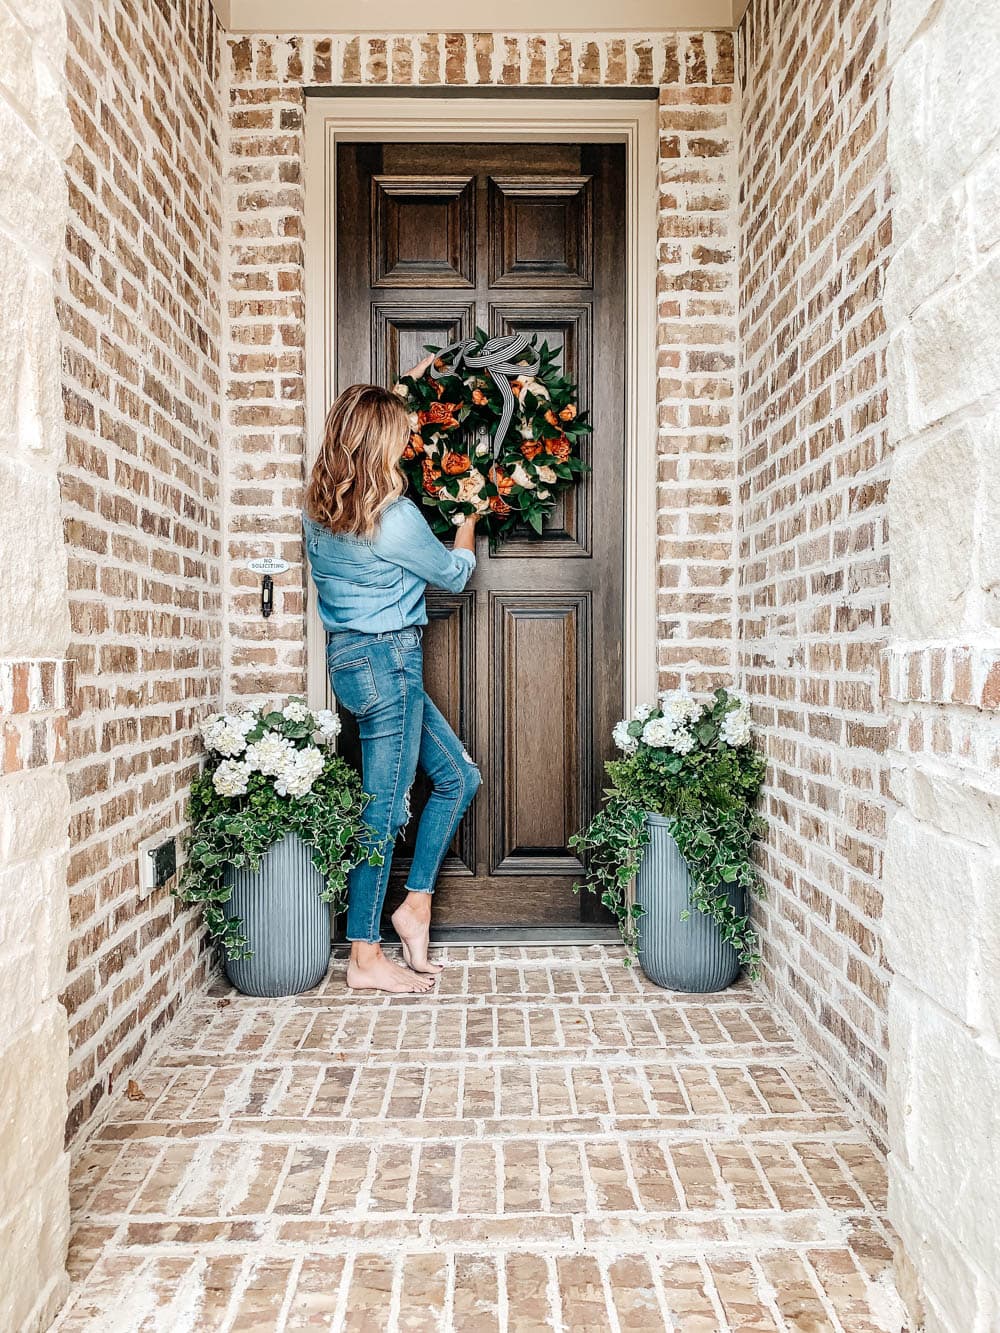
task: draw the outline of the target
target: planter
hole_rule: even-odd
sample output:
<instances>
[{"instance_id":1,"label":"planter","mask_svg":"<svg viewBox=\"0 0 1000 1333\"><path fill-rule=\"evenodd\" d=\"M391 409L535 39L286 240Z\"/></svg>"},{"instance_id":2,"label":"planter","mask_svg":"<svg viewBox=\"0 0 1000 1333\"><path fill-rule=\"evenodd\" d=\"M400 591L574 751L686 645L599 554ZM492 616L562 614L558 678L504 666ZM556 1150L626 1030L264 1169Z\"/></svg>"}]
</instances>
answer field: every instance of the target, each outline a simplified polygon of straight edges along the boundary
<instances>
[{"instance_id":1,"label":"planter","mask_svg":"<svg viewBox=\"0 0 1000 1333\"><path fill-rule=\"evenodd\" d=\"M734 947L723 940L715 922L690 905L690 879L686 862L670 834L671 820L647 812L650 837L636 880L636 901L644 910L638 921L638 957L644 973L655 984L671 990L696 993L718 992L733 984L741 968ZM744 909L744 889L734 885L728 899L742 913ZM690 906L690 916L684 921L681 914Z\"/></svg>"},{"instance_id":2,"label":"planter","mask_svg":"<svg viewBox=\"0 0 1000 1333\"><path fill-rule=\"evenodd\" d=\"M311 861L310 848L294 834L288 835L269 849L257 870L226 868L225 883L232 886L232 895L227 905L228 914L241 917L252 958L225 962L226 976L241 993L252 996L275 997L297 994L317 986L327 973L331 950L330 904L320 898L325 882Z\"/></svg>"}]
</instances>

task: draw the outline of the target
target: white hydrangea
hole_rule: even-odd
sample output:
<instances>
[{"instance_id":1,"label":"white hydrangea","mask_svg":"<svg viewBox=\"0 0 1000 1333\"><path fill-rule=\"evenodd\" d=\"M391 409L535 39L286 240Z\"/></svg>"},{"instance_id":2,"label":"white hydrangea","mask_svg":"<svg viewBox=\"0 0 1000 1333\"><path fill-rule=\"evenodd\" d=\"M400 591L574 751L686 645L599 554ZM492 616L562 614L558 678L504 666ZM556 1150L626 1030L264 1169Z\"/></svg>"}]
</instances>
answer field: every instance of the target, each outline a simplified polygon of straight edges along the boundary
<instances>
[{"instance_id":1,"label":"white hydrangea","mask_svg":"<svg viewBox=\"0 0 1000 1333\"><path fill-rule=\"evenodd\" d=\"M642 721L646 721L649 717L652 710L651 705L644 703L639 703L635 708L632 715L633 720Z\"/></svg>"},{"instance_id":2,"label":"white hydrangea","mask_svg":"<svg viewBox=\"0 0 1000 1333\"><path fill-rule=\"evenodd\" d=\"M303 702L296 700L291 700L282 710L282 714L285 719L294 723L300 723L308 721L311 717L311 713L309 709Z\"/></svg>"},{"instance_id":3,"label":"white hydrangea","mask_svg":"<svg viewBox=\"0 0 1000 1333\"><path fill-rule=\"evenodd\" d=\"M241 795L247 791L251 768L247 763L225 758L219 765L212 778L214 788L219 795L226 797L233 797Z\"/></svg>"},{"instance_id":4,"label":"white hydrangea","mask_svg":"<svg viewBox=\"0 0 1000 1333\"><path fill-rule=\"evenodd\" d=\"M682 728L674 732L668 746L676 753L683 755L688 753L695 746L695 738L691 732L686 729Z\"/></svg>"},{"instance_id":5,"label":"white hydrangea","mask_svg":"<svg viewBox=\"0 0 1000 1333\"><path fill-rule=\"evenodd\" d=\"M316 715L316 725L318 733L328 742L340 734L342 727L341 718L331 709L320 709Z\"/></svg>"},{"instance_id":6,"label":"white hydrangea","mask_svg":"<svg viewBox=\"0 0 1000 1333\"><path fill-rule=\"evenodd\" d=\"M623 719L617 723L613 729L612 736L617 747L627 755L633 755L638 747L638 739L628 734L629 719Z\"/></svg>"},{"instance_id":7,"label":"white hydrangea","mask_svg":"<svg viewBox=\"0 0 1000 1333\"><path fill-rule=\"evenodd\" d=\"M656 748L663 748L670 745L674 736L675 728L671 720L665 717L661 718L653 718L646 722L642 731L642 741L649 746Z\"/></svg>"},{"instance_id":8,"label":"white hydrangea","mask_svg":"<svg viewBox=\"0 0 1000 1333\"><path fill-rule=\"evenodd\" d=\"M279 795L297 797L307 794L324 767L324 757L318 748L312 746L293 751L290 758L275 777L275 789Z\"/></svg>"},{"instance_id":9,"label":"white hydrangea","mask_svg":"<svg viewBox=\"0 0 1000 1333\"><path fill-rule=\"evenodd\" d=\"M660 708L665 717L670 719L676 726L682 726L685 722L698 720L703 708L688 690L682 689L673 689L662 692L660 696Z\"/></svg>"},{"instance_id":10,"label":"white hydrangea","mask_svg":"<svg viewBox=\"0 0 1000 1333\"><path fill-rule=\"evenodd\" d=\"M732 748L739 748L748 744L751 739L751 723L748 703L741 700L738 707L730 711L724 716L720 729L720 734L723 741Z\"/></svg>"},{"instance_id":11,"label":"white hydrangea","mask_svg":"<svg viewBox=\"0 0 1000 1333\"><path fill-rule=\"evenodd\" d=\"M277 776L284 772L289 760L296 752L294 742L273 731L267 731L258 741L246 748L245 761L251 769L269 776Z\"/></svg>"},{"instance_id":12,"label":"white hydrangea","mask_svg":"<svg viewBox=\"0 0 1000 1333\"><path fill-rule=\"evenodd\" d=\"M243 715L229 715L215 714L203 721L201 725L202 738L207 749L227 757L233 757L242 753L246 748L246 734L256 724L253 718L248 719Z\"/></svg>"}]
</instances>

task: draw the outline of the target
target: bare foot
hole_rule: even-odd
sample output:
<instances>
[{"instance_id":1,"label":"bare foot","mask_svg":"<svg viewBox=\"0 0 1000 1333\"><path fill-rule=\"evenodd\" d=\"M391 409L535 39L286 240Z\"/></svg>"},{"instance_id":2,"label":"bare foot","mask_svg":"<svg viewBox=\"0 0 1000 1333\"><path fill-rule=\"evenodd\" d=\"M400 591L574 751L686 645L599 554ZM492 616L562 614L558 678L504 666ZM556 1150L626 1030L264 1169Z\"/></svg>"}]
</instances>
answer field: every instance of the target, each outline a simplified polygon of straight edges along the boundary
<instances>
[{"instance_id":1,"label":"bare foot","mask_svg":"<svg viewBox=\"0 0 1000 1333\"><path fill-rule=\"evenodd\" d=\"M410 894L391 916L393 926L401 940L403 957L409 968L422 975L435 976L443 970L443 965L428 961L429 933L431 914L430 894ZM418 900L416 904L411 903L414 898Z\"/></svg>"},{"instance_id":2,"label":"bare foot","mask_svg":"<svg viewBox=\"0 0 1000 1333\"><path fill-rule=\"evenodd\" d=\"M393 993L422 993L433 989L433 981L396 964L379 951L376 955L361 961L352 957L347 964L347 987L356 990L378 990Z\"/></svg>"}]
</instances>

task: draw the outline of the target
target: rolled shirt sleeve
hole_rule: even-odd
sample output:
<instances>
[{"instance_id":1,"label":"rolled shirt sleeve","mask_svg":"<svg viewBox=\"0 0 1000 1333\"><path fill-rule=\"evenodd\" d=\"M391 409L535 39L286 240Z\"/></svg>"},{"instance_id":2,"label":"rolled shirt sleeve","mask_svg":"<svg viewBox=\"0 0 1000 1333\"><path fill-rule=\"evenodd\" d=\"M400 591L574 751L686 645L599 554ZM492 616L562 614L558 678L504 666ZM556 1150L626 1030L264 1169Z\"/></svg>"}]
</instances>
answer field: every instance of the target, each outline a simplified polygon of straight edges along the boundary
<instances>
[{"instance_id":1,"label":"rolled shirt sleeve","mask_svg":"<svg viewBox=\"0 0 1000 1333\"><path fill-rule=\"evenodd\" d=\"M379 556L408 570L435 588L451 592L458 592L464 589L476 565L476 558L473 552L462 549L449 549L440 542L415 504L405 496L391 505L382 516L379 533L373 546Z\"/></svg>"}]
</instances>

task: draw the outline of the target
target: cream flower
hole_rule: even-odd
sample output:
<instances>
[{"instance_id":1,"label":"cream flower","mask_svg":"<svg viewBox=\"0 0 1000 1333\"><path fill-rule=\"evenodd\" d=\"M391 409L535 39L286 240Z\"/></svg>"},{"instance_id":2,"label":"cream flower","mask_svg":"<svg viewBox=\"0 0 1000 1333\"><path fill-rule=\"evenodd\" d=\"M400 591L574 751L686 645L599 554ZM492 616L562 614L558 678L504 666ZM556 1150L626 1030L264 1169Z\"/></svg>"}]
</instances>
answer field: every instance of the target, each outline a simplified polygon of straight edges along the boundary
<instances>
[{"instance_id":1,"label":"cream flower","mask_svg":"<svg viewBox=\"0 0 1000 1333\"><path fill-rule=\"evenodd\" d=\"M510 472L511 477L515 484L525 489L535 489L535 483L530 475L520 463L515 463Z\"/></svg>"},{"instance_id":2,"label":"cream flower","mask_svg":"<svg viewBox=\"0 0 1000 1333\"><path fill-rule=\"evenodd\" d=\"M395 395L405 400L408 396L408 390L406 386L400 382L396 382L393 386L392 391Z\"/></svg>"},{"instance_id":3,"label":"cream flower","mask_svg":"<svg viewBox=\"0 0 1000 1333\"><path fill-rule=\"evenodd\" d=\"M617 723L613 729L612 737L617 747L628 756L634 754L638 747L638 740L628 733L629 719L623 719Z\"/></svg>"},{"instance_id":4,"label":"cream flower","mask_svg":"<svg viewBox=\"0 0 1000 1333\"><path fill-rule=\"evenodd\" d=\"M227 797L233 797L245 794L248 788L248 782L251 770L249 764L227 759L218 765L212 779L213 786L219 795Z\"/></svg>"},{"instance_id":5,"label":"cream flower","mask_svg":"<svg viewBox=\"0 0 1000 1333\"><path fill-rule=\"evenodd\" d=\"M289 761L289 757L295 753L295 747L293 742L273 731L267 731L260 740L246 748L245 762L253 769L270 776L276 776L284 771L285 766Z\"/></svg>"},{"instance_id":6,"label":"cream flower","mask_svg":"<svg viewBox=\"0 0 1000 1333\"><path fill-rule=\"evenodd\" d=\"M547 465L542 465L537 468L537 474L540 480L549 485L555 484L558 479L557 475L553 468Z\"/></svg>"},{"instance_id":7,"label":"cream flower","mask_svg":"<svg viewBox=\"0 0 1000 1333\"><path fill-rule=\"evenodd\" d=\"M459 483L458 491L455 497L460 503L472 502L478 499L480 492L485 484L485 479L478 469L473 468L467 477L462 478Z\"/></svg>"},{"instance_id":8,"label":"cream flower","mask_svg":"<svg viewBox=\"0 0 1000 1333\"><path fill-rule=\"evenodd\" d=\"M282 715L286 720L298 723L308 721L311 715L310 711L304 703L298 700L291 700L282 710Z\"/></svg>"}]
</instances>

